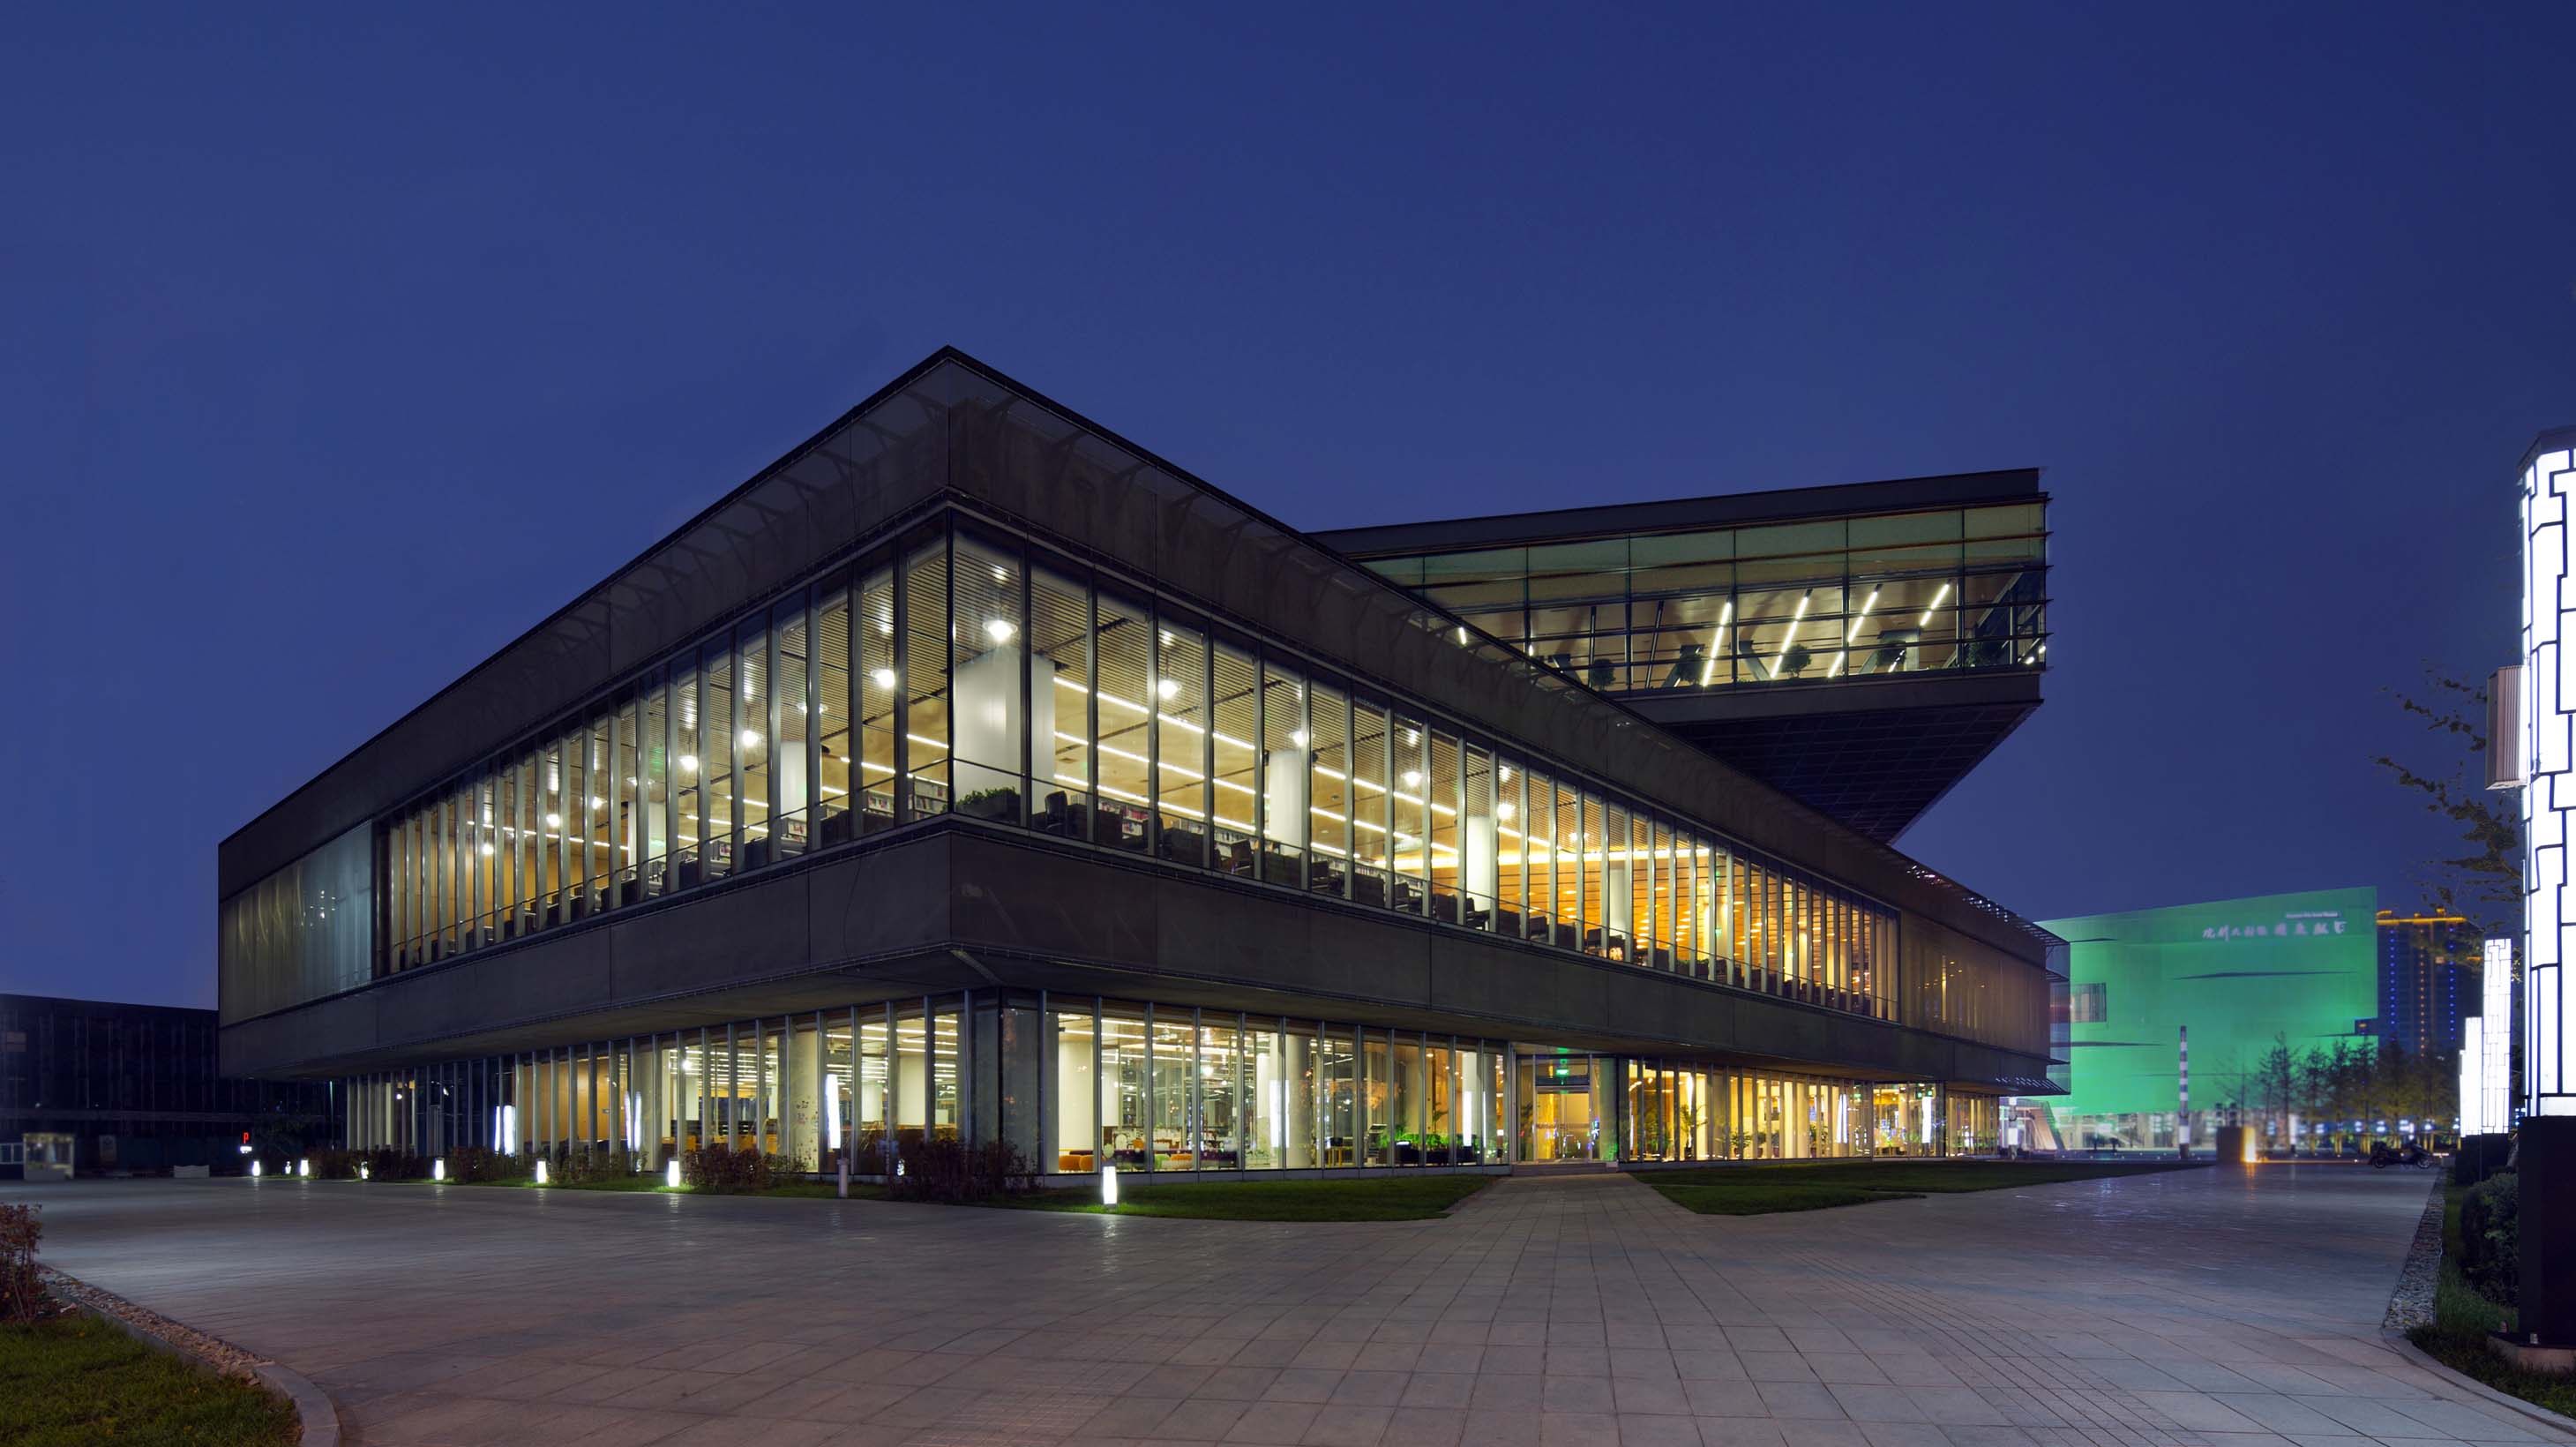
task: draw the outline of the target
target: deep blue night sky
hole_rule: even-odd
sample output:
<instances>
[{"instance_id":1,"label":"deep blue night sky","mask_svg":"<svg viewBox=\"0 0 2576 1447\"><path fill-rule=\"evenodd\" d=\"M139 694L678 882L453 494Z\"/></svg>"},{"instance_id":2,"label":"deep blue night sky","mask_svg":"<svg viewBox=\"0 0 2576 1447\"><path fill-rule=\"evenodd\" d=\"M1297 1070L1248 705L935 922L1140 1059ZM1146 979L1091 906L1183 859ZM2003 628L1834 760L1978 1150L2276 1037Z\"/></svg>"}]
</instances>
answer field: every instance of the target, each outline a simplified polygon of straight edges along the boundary
<instances>
[{"instance_id":1,"label":"deep blue night sky","mask_svg":"<svg viewBox=\"0 0 2576 1447\"><path fill-rule=\"evenodd\" d=\"M2366 762L2415 740L2383 692L2432 666L2482 675L2512 647L2512 464L2541 427L2576 422L2575 6L2047 7L1377 11L940 17L932 5L680 20L500 9L426 25L331 16L244 31L230 12L22 10L0 55L0 436L6 437L4 746L15 791L0 845L0 989L212 1004L216 841L938 344L954 342L1294 524L1319 527L2039 463L2057 500L2051 701L1903 846L2034 918L2296 888L2372 883L2400 904L2448 840Z\"/></svg>"}]
</instances>

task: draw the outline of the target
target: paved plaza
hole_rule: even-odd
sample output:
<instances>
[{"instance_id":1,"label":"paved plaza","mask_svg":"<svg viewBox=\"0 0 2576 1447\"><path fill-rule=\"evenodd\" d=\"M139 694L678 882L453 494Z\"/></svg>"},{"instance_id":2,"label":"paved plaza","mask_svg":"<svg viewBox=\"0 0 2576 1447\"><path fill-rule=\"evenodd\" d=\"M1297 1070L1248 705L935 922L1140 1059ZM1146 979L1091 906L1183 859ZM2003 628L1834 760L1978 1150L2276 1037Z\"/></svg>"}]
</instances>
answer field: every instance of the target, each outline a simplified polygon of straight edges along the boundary
<instances>
[{"instance_id":1,"label":"paved plaza","mask_svg":"<svg viewBox=\"0 0 2576 1447\"><path fill-rule=\"evenodd\" d=\"M282 1181L109 1182L0 1190L46 1203L45 1258L65 1270L293 1367L328 1391L358 1443L978 1444L1137 1441L1353 1444L1705 1444L1709 1447L2337 1447L2571 1440L2410 1366L2381 1342L2378 1326L2426 1197L2427 1177L2343 1167L2269 1167L2244 1176L2202 1170L1756 1218L1695 1217L1622 1176L1514 1177L1442 1220L1395 1224L1244 1224L853 1203Z\"/></svg>"}]
</instances>

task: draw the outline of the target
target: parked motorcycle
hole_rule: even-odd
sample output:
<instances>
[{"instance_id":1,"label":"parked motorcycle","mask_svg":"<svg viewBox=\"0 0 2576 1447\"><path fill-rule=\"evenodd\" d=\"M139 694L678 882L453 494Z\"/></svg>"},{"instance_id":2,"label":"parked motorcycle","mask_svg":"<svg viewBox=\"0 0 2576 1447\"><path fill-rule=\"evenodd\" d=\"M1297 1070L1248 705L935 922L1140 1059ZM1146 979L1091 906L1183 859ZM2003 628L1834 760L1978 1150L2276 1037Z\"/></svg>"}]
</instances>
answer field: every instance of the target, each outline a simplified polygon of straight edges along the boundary
<instances>
[{"instance_id":1,"label":"parked motorcycle","mask_svg":"<svg viewBox=\"0 0 2576 1447\"><path fill-rule=\"evenodd\" d=\"M2413 1141L2407 1141L2401 1148L2391 1148L2386 1142L2374 1142L2371 1151L2370 1162L2374 1169L2385 1169L2393 1166L2427 1170L2436 1168L2439 1163L2437 1157Z\"/></svg>"}]
</instances>

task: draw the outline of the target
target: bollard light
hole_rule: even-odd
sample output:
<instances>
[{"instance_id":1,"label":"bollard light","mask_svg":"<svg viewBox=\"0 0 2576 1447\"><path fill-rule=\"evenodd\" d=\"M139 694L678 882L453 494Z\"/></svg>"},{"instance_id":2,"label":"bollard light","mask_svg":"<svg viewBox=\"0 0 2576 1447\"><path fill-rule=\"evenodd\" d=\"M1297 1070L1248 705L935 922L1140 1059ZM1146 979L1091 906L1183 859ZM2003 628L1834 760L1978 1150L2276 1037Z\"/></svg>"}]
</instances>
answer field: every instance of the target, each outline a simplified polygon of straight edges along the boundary
<instances>
[{"instance_id":1,"label":"bollard light","mask_svg":"<svg viewBox=\"0 0 2576 1447\"><path fill-rule=\"evenodd\" d=\"M250 1175L255 1179L262 1176L262 1164L255 1159L251 1162Z\"/></svg>"},{"instance_id":2,"label":"bollard light","mask_svg":"<svg viewBox=\"0 0 2576 1447\"><path fill-rule=\"evenodd\" d=\"M667 1163L665 1173L665 1183L667 1188L677 1190L681 1184L681 1171L680 1162L675 1158Z\"/></svg>"},{"instance_id":3,"label":"bollard light","mask_svg":"<svg viewBox=\"0 0 2576 1447\"><path fill-rule=\"evenodd\" d=\"M358 1169L358 1177L362 1182L370 1179L370 1166L362 1162Z\"/></svg>"},{"instance_id":4,"label":"bollard light","mask_svg":"<svg viewBox=\"0 0 2576 1447\"><path fill-rule=\"evenodd\" d=\"M1100 1171L1101 1203L1106 1207L1116 1207L1119 1202L1118 1170L1114 1164L1104 1164Z\"/></svg>"},{"instance_id":5,"label":"bollard light","mask_svg":"<svg viewBox=\"0 0 2576 1447\"><path fill-rule=\"evenodd\" d=\"M309 1158L300 1158L297 1167L297 1176L304 1178L310 1178L311 1171Z\"/></svg>"},{"instance_id":6,"label":"bollard light","mask_svg":"<svg viewBox=\"0 0 2576 1447\"><path fill-rule=\"evenodd\" d=\"M534 1181L539 1186L549 1185L549 1171L548 1162L539 1159L534 1166Z\"/></svg>"},{"instance_id":7,"label":"bollard light","mask_svg":"<svg viewBox=\"0 0 2576 1447\"><path fill-rule=\"evenodd\" d=\"M443 1182L445 1177L444 1158L435 1158L433 1165L433 1182Z\"/></svg>"}]
</instances>

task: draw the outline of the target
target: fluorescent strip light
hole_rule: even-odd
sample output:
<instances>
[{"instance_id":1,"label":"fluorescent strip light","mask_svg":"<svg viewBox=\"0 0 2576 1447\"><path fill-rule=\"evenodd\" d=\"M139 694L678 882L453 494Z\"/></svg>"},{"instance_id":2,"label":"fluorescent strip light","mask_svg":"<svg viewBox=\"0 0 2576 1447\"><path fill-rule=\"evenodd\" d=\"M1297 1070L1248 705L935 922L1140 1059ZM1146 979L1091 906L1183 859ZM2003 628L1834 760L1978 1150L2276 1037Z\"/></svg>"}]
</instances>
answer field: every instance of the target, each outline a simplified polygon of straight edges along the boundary
<instances>
[{"instance_id":1,"label":"fluorescent strip light","mask_svg":"<svg viewBox=\"0 0 2576 1447\"><path fill-rule=\"evenodd\" d=\"M1826 677L1830 679L1839 673L1847 659L1850 645L1855 639L1863 623L1880 596L1880 590L1874 588L1850 623L1843 641L1844 647L1838 654Z\"/></svg>"},{"instance_id":2,"label":"fluorescent strip light","mask_svg":"<svg viewBox=\"0 0 2576 1447\"><path fill-rule=\"evenodd\" d=\"M1709 655L1704 664L1699 686L1706 687L1710 685L1716 661L1722 656L1724 635L1732 616L1732 600L1730 596L1724 603L1720 618L1712 636Z\"/></svg>"},{"instance_id":3,"label":"fluorescent strip light","mask_svg":"<svg viewBox=\"0 0 2576 1447\"><path fill-rule=\"evenodd\" d=\"M1780 674L1786 656L1811 601L1811 594L1803 595L1790 625L1784 634L1780 648L1769 671L1768 678L1776 680Z\"/></svg>"},{"instance_id":4,"label":"fluorescent strip light","mask_svg":"<svg viewBox=\"0 0 2576 1447\"><path fill-rule=\"evenodd\" d=\"M1950 583L1946 581L1941 584L1934 598L1918 620L1918 626L1928 626L1950 590Z\"/></svg>"}]
</instances>

